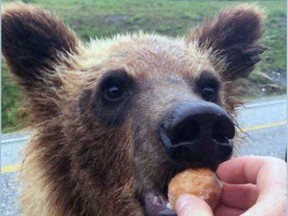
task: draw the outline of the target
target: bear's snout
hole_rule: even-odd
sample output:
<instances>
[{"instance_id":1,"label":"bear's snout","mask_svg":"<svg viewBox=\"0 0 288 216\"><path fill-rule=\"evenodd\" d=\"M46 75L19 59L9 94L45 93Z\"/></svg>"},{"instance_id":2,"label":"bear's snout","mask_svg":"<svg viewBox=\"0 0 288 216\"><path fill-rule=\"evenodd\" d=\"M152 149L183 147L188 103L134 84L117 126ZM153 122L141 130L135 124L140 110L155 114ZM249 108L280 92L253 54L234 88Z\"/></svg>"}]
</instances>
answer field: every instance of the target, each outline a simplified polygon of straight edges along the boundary
<instances>
[{"instance_id":1,"label":"bear's snout","mask_svg":"<svg viewBox=\"0 0 288 216\"><path fill-rule=\"evenodd\" d=\"M235 134L235 129L234 124L227 112L217 105L213 103L199 100L200 101L195 101L178 104L171 109L165 117L160 127L159 134L164 148L166 152L174 161L192 164L196 166L207 166L213 169L215 169L219 163L226 160L231 156L233 147L232 140Z\"/></svg>"}]
</instances>

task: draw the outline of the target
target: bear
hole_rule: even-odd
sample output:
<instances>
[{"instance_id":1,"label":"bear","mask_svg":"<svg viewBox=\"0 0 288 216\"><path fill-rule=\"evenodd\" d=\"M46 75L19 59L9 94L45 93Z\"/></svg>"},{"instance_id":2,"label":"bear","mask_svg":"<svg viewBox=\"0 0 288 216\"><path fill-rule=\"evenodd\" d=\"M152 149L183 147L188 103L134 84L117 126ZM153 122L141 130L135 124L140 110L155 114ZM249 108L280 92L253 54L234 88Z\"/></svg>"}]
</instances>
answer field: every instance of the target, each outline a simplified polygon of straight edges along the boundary
<instances>
[{"instance_id":1,"label":"bear","mask_svg":"<svg viewBox=\"0 0 288 216\"><path fill-rule=\"evenodd\" d=\"M2 53L17 83L21 87L24 96L23 107L29 117L29 123L34 132L33 137L25 149L21 173L22 189L20 199L22 215L43 216L140 215L176 215L172 210L167 209L167 186L171 178L187 168L205 167L215 171L220 163L229 159L237 145L236 123L236 108L241 105L238 79L247 77L261 59L260 55L267 49L261 43L265 17L264 12L255 5L243 4L227 7L195 28L189 31L186 36L174 38L154 33L129 33L108 38L94 39L88 42L81 41L72 30L53 14L37 6L21 3L11 3L4 6L2 13Z\"/></svg>"}]
</instances>

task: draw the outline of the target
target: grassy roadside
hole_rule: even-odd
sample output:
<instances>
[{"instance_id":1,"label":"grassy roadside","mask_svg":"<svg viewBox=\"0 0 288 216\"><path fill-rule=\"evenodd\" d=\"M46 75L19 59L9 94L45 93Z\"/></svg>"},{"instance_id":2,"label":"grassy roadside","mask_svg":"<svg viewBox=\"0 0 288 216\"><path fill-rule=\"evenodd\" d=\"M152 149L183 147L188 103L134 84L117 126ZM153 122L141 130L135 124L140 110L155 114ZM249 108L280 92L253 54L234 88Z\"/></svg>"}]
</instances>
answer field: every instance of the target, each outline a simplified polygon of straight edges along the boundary
<instances>
[{"instance_id":1,"label":"grassy roadside","mask_svg":"<svg viewBox=\"0 0 288 216\"><path fill-rule=\"evenodd\" d=\"M237 1L196 1L172 0L168 1L164 0L140 0L136 1L132 0L96 0L98 1L88 0L26 0L26 2L38 4L62 17L67 24L77 32L78 36L87 41L91 37L97 37L110 36L116 33L122 33L142 30L152 32L174 36L186 34L188 28L194 27L206 17L216 12L220 9L226 6L237 3ZM244 90L249 89L248 94L251 97L265 96L284 93L286 80L286 2L282 0L276 1L261 1L255 2L261 7L265 8L268 14L266 26L266 32L263 41L270 49L263 56L263 61L257 67L254 73L250 76L248 80L241 80L244 86ZM10 132L20 129L23 125L23 121L19 114L20 103L21 97L19 93L19 89L11 82L11 78L4 62L2 65L2 124L3 132ZM253 3L256 1L244 1Z\"/></svg>"}]
</instances>

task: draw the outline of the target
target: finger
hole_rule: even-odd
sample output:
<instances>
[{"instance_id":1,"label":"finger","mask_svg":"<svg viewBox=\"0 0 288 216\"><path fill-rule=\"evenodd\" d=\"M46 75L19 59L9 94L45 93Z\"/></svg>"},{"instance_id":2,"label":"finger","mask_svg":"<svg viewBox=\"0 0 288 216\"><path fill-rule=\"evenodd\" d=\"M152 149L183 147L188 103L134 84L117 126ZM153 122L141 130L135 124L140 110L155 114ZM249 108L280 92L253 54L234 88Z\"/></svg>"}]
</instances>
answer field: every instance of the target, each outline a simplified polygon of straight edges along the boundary
<instances>
[{"instance_id":1,"label":"finger","mask_svg":"<svg viewBox=\"0 0 288 216\"><path fill-rule=\"evenodd\" d=\"M258 215L266 216L275 215L285 215L286 193L286 175L287 171L286 168L287 164L282 160L270 157L242 157L233 159L222 164L217 171L218 177L226 182L239 184L240 183L253 183L257 185L259 195L255 205L248 210L243 216Z\"/></svg>"},{"instance_id":2,"label":"finger","mask_svg":"<svg viewBox=\"0 0 288 216\"><path fill-rule=\"evenodd\" d=\"M234 208L229 207L224 205L221 205L219 206L215 209L214 214L216 216L237 216L241 215L244 211L245 210L242 210Z\"/></svg>"},{"instance_id":3,"label":"finger","mask_svg":"<svg viewBox=\"0 0 288 216\"><path fill-rule=\"evenodd\" d=\"M255 185L249 184L240 184L242 185L236 184L230 184L224 183L223 185L221 197L221 202L225 205L229 207L244 210L246 210L255 204L258 197L258 193L257 188Z\"/></svg>"},{"instance_id":4,"label":"finger","mask_svg":"<svg viewBox=\"0 0 288 216\"><path fill-rule=\"evenodd\" d=\"M261 166L262 166L263 162L264 161L260 158L256 157L238 157L240 158L235 158L225 162L221 164L220 165L217 170L217 174L219 178L225 182L235 184L242 184L249 183L256 184L257 175Z\"/></svg>"},{"instance_id":5,"label":"finger","mask_svg":"<svg viewBox=\"0 0 288 216\"><path fill-rule=\"evenodd\" d=\"M267 177L273 178L273 180L282 179L286 177L285 172L281 172L286 170L286 163L279 159L268 157L261 157L247 156L245 157L241 157L232 159L223 163L218 167L217 172L218 177L225 182L235 184L242 184L249 183L256 184L257 178L259 179L259 174L265 177L265 182L267 182ZM260 173L261 169L263 171ZM269 173L269 176L266 174ZM279 173L279 169L281 170ZM279 177L280 174L280 179Z\"/></svg>"},{"instance_id":6,"label":"finger","mask_svg":"<svg viewBox=\"0 0 288 216\"><path fill-rule=\"evenodd\" d=\"M178 216L213 216L212 210L211 209L207 203L203 200L195 196L191 195L181 195L179 199L177 200L175 208Z\"/></svg>"},{"instance_id":7,"label":"finger","mask_svg":"<svg viewBox=\"0 0 288 216\"><path fill-rule=\"evenodd\" d=\"M285 216L287 215L286 204L286 198L287 197L278 199L274 197L275 198L272 198L264 199L258 202L251 208L242 215L240 216L253 216L257 215L266 216L270 216L274 215L281 216Z\"/></svg>"}]
</instances>

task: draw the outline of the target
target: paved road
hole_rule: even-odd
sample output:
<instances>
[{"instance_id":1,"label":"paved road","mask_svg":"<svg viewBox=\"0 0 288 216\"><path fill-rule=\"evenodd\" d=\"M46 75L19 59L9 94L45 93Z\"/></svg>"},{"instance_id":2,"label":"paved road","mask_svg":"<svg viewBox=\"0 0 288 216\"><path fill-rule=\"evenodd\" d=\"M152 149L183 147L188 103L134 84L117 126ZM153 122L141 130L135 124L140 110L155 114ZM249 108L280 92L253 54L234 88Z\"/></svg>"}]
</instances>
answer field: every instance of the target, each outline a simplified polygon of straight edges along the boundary
<instances>
[{"instance_id":1,"label":"paved road","mask_svg":"<svg viewBox=\"0 0 288 216\"><path fill-rule=\"evenodd\" d=\"M286 98L282 97L278 97L271 99L264 99L247 103L244 108L240 108L239 111L238 122L241 129L246 133L239 132L245 144L235 150L236 154L241 155L268 155L278 157L284 159L285 155L287 139L286 114L287 109L286 106ZM1 182L2 196L0 206L0 216L8 216L17 215L17 207L15 199L19 190L19 184L15 183L18 175L19 164L21 163L21 158L20 154L21 150L27 141L27 134L11 134L2 136L1 143L1 165L2 169Z\"/></svg>"},{"instance_id":2,"label":"paved road","mask_svg":"<svg viewBox=\"0 0 288 216\"><path fill-rule=\"evenodd\" d=\"M243 146L235 153L239 153L241 155L266 155L278 157L284 160L286 151L287 139L287 106L285 98L282 97L278 98L278 97L273 100L268 101L266 100L262 100L255 102L246 104L244 108L239 110L238 122L240 126L245 132L240 135L244 140Z\"/></svg>"}]
</instances>

